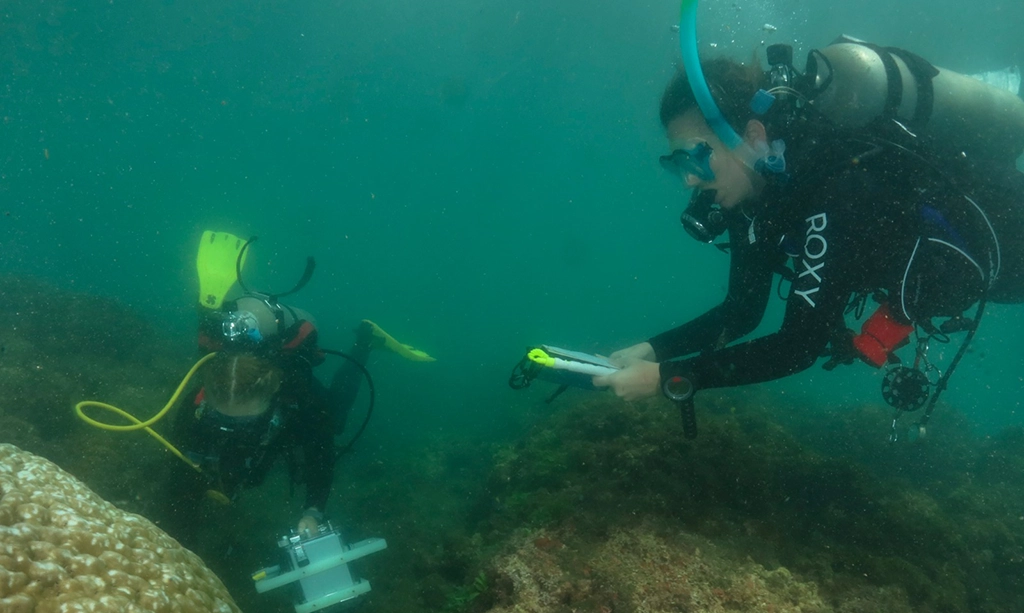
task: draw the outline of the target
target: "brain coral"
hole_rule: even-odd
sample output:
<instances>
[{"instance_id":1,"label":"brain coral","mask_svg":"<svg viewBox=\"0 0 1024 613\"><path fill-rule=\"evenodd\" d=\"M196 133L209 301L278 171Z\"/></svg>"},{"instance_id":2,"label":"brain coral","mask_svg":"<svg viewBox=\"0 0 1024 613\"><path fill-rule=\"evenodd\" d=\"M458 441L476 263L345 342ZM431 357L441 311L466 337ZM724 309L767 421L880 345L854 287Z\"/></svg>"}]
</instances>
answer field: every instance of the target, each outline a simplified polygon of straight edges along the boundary
<instances>
[{"instance_id":1,"label":"brain coral","mask_svg":"<svg viewBox=\"0 0 1024 613\"><path fill-rule=\"evenodd\" d=\"M51 462L7 444L0 444L0 611L17 613L132 612L234 612L239 610L219 579L195 556L145 518L119 510Z\"/></svg>"}]
</instances>

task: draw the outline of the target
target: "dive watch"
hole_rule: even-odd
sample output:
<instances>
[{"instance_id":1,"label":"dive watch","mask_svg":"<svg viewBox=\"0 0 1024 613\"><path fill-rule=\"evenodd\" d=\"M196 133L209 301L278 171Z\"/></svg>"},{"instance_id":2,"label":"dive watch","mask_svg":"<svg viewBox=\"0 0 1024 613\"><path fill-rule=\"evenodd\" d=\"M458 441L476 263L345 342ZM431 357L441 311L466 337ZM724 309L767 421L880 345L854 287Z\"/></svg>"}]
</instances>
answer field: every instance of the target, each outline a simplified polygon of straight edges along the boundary
<instances>
[{"instance_id":1,"label":"dive watch","mask_svg":"<svg viewBox=\"0 0 1024 613\"><path fill-rule=\"evenodd\" d=\"M695 390L693 383L690 379L681 375L675 375L666 379L662 386L663 393L671 400L677 402L684 402L692 398Z\"/></svg>"}]
</instances>

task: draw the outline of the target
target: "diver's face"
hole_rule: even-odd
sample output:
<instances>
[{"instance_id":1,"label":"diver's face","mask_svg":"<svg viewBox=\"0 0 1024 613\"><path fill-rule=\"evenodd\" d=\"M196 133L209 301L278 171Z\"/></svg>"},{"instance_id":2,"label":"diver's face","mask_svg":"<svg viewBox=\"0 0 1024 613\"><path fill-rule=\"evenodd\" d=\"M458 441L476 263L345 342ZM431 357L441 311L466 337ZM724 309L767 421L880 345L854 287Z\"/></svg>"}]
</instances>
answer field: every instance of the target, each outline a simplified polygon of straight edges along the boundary
<instances>
[{"instance_id":1,"label":"diver's face","mask_svg":"<svg viewBox=\"0 0 1024 613\"><path fill-rule=\"evenodd\" d=\"M734 155L718 138L709 127L698 109L692 109L668 123L667 134L671 150L692 150L705 142L712 150L708 163L711 173L711 178L702 178L696 173L682 173L683 180L689 188L703 190L716 190L715 202L725 209L730 209L747 200L754 198L757 194L754 175L738 156Z\"/></svg>"}]
</instances>

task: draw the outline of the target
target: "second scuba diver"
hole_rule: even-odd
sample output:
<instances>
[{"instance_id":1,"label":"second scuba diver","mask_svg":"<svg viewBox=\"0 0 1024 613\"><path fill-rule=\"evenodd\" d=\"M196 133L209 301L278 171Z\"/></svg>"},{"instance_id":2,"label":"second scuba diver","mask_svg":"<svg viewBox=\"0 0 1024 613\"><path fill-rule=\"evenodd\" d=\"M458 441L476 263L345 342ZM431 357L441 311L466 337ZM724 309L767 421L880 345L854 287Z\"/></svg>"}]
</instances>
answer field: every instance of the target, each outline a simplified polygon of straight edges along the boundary
<instances>
[{"instance_id":1,"label":"second scuba diver","mask_svg":"<svg viewBox=\"0 0 1024 613\"><path fill-rule=\"evenodd\" d=\"M683 405L700 389L730 387L778 379L809 368L821 355L833 356L826 368L860 359L876 367L890 367L882 393L897 410L912 411L930 401L920 431L975 329L986 302L1019 303L1024 299L1024 178L1013 169L1013 158L997 161L977 156L942 157L930 154L910 128L919 126L895 116L897 106L886 103L886 113L857 130L837 125L813 105L813 75L800 75L782 58L767 72L723 58L697 64L695 44L669 84L661 100L660 117L673 152L660 160L694 192L681 221L693 238L709 243L725 232L731 260L727 295L721 304L687 323L609 356L621 370L593 380L629 401L662 393ZM761 323L777 272L790 282L783 324L774 334L735 344ZM965 330L968 334L953 364L937 382L922 373L928 343ZM893 353L915 329L919 332L918 359L913 368L899 365ZM847 330L844 314L862 312L869 296L881 303L860 334ZM919 98L938 70L915 56ZM870 46L839 48L840 53L879 54L886 64L898 65L886 50ZM1013 97L1007 107L1020 116L1020 101ZM1021 148L1020 133L1010 130L1016 150ZM964 312L977 304L973 319Z\"/></svg>"},{"instance_id":2,"label":"second scuba diver","mask_svg":"<svg viewBox=\"0 0 1024 613\"><path fill-rule=\"evenodd\" d=\"M326 386L314 374L314 368L324 362L329 351L318 346L317 328L310 313L283 304L278 299L299 290L312 275L313 261L308 260L306 273L295 289L273 296L249 291L240 278L248 243L226 233L205 232L197 262L200 275L200 308L199 345L203 353L216 352L199 370L201 384L180 401L169 436L195 470L178 461L172 469L163 516L167 531L190 548L196 546L197 517L210 500L226 504L234 500L242 489L261 484L278 458L285 458L292 481L305 483L305 504L296 531L315 533L324 513L333 478L336 458L364 431L369 415L344 449L336 449L335 439L342 435L364 375L370 384L372 411L373 389L364 365L373 348L388 348L411 360L430 361L429 355L397 342L371 322L363 320L356 329L356 340ZM235 300L223 300L237 280L247 294Z\"/></svg>"}]
</instances>

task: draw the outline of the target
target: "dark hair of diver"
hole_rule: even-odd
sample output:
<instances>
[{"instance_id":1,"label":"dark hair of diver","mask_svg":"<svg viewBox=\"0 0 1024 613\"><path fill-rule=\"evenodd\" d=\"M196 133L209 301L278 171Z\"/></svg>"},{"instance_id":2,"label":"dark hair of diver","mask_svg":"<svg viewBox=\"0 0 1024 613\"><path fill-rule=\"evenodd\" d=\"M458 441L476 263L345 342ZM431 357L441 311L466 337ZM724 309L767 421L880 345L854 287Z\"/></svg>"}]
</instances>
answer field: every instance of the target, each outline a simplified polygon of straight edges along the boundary
<instances>
[{"instance_id":1,"label":"dark hair of diver","mask_svg":"<svg viewBox=\"0 0 1024 613\"><path fill-rule=\"evenodd\" d=\"M743 63L727 58L715 58L706 60L701 63L712 97L725 119L737 134L744 134L749 119L756 119L764 125L771 141L777 138L785 139L787 146L812 138L828 137L836 132L836 127L826 120L809 105L799 102L803 97L793 88L772 87L767 73L762 70L760 62L755 54L749 63ZM663 93L660 104L660 121L665 129L674 120L690 110L699 108L686 74L682 67L678 67ZM750 105L760 89L774 93L775 101L766 113L755 114Z\"/></svg>"},{"instance_id":2,"label":"dark hair of diver","mask_svg":"<svg viewBox=\"0 0 1024 613\"><path fill-rule=\"evenodd\" d=\"M743 64L727 58L714 58L701 63L712 97L731 127L739 134L743 134L746 122L752 117L753 113L750 108L750 103L757 91L769 87L766 76L756 59L750 64ZM666 129L672 121L692 108L697 108L697 103L683 67L679 66L663 93L660 106L660 121Z\"/></svg>"}]
</instances>

